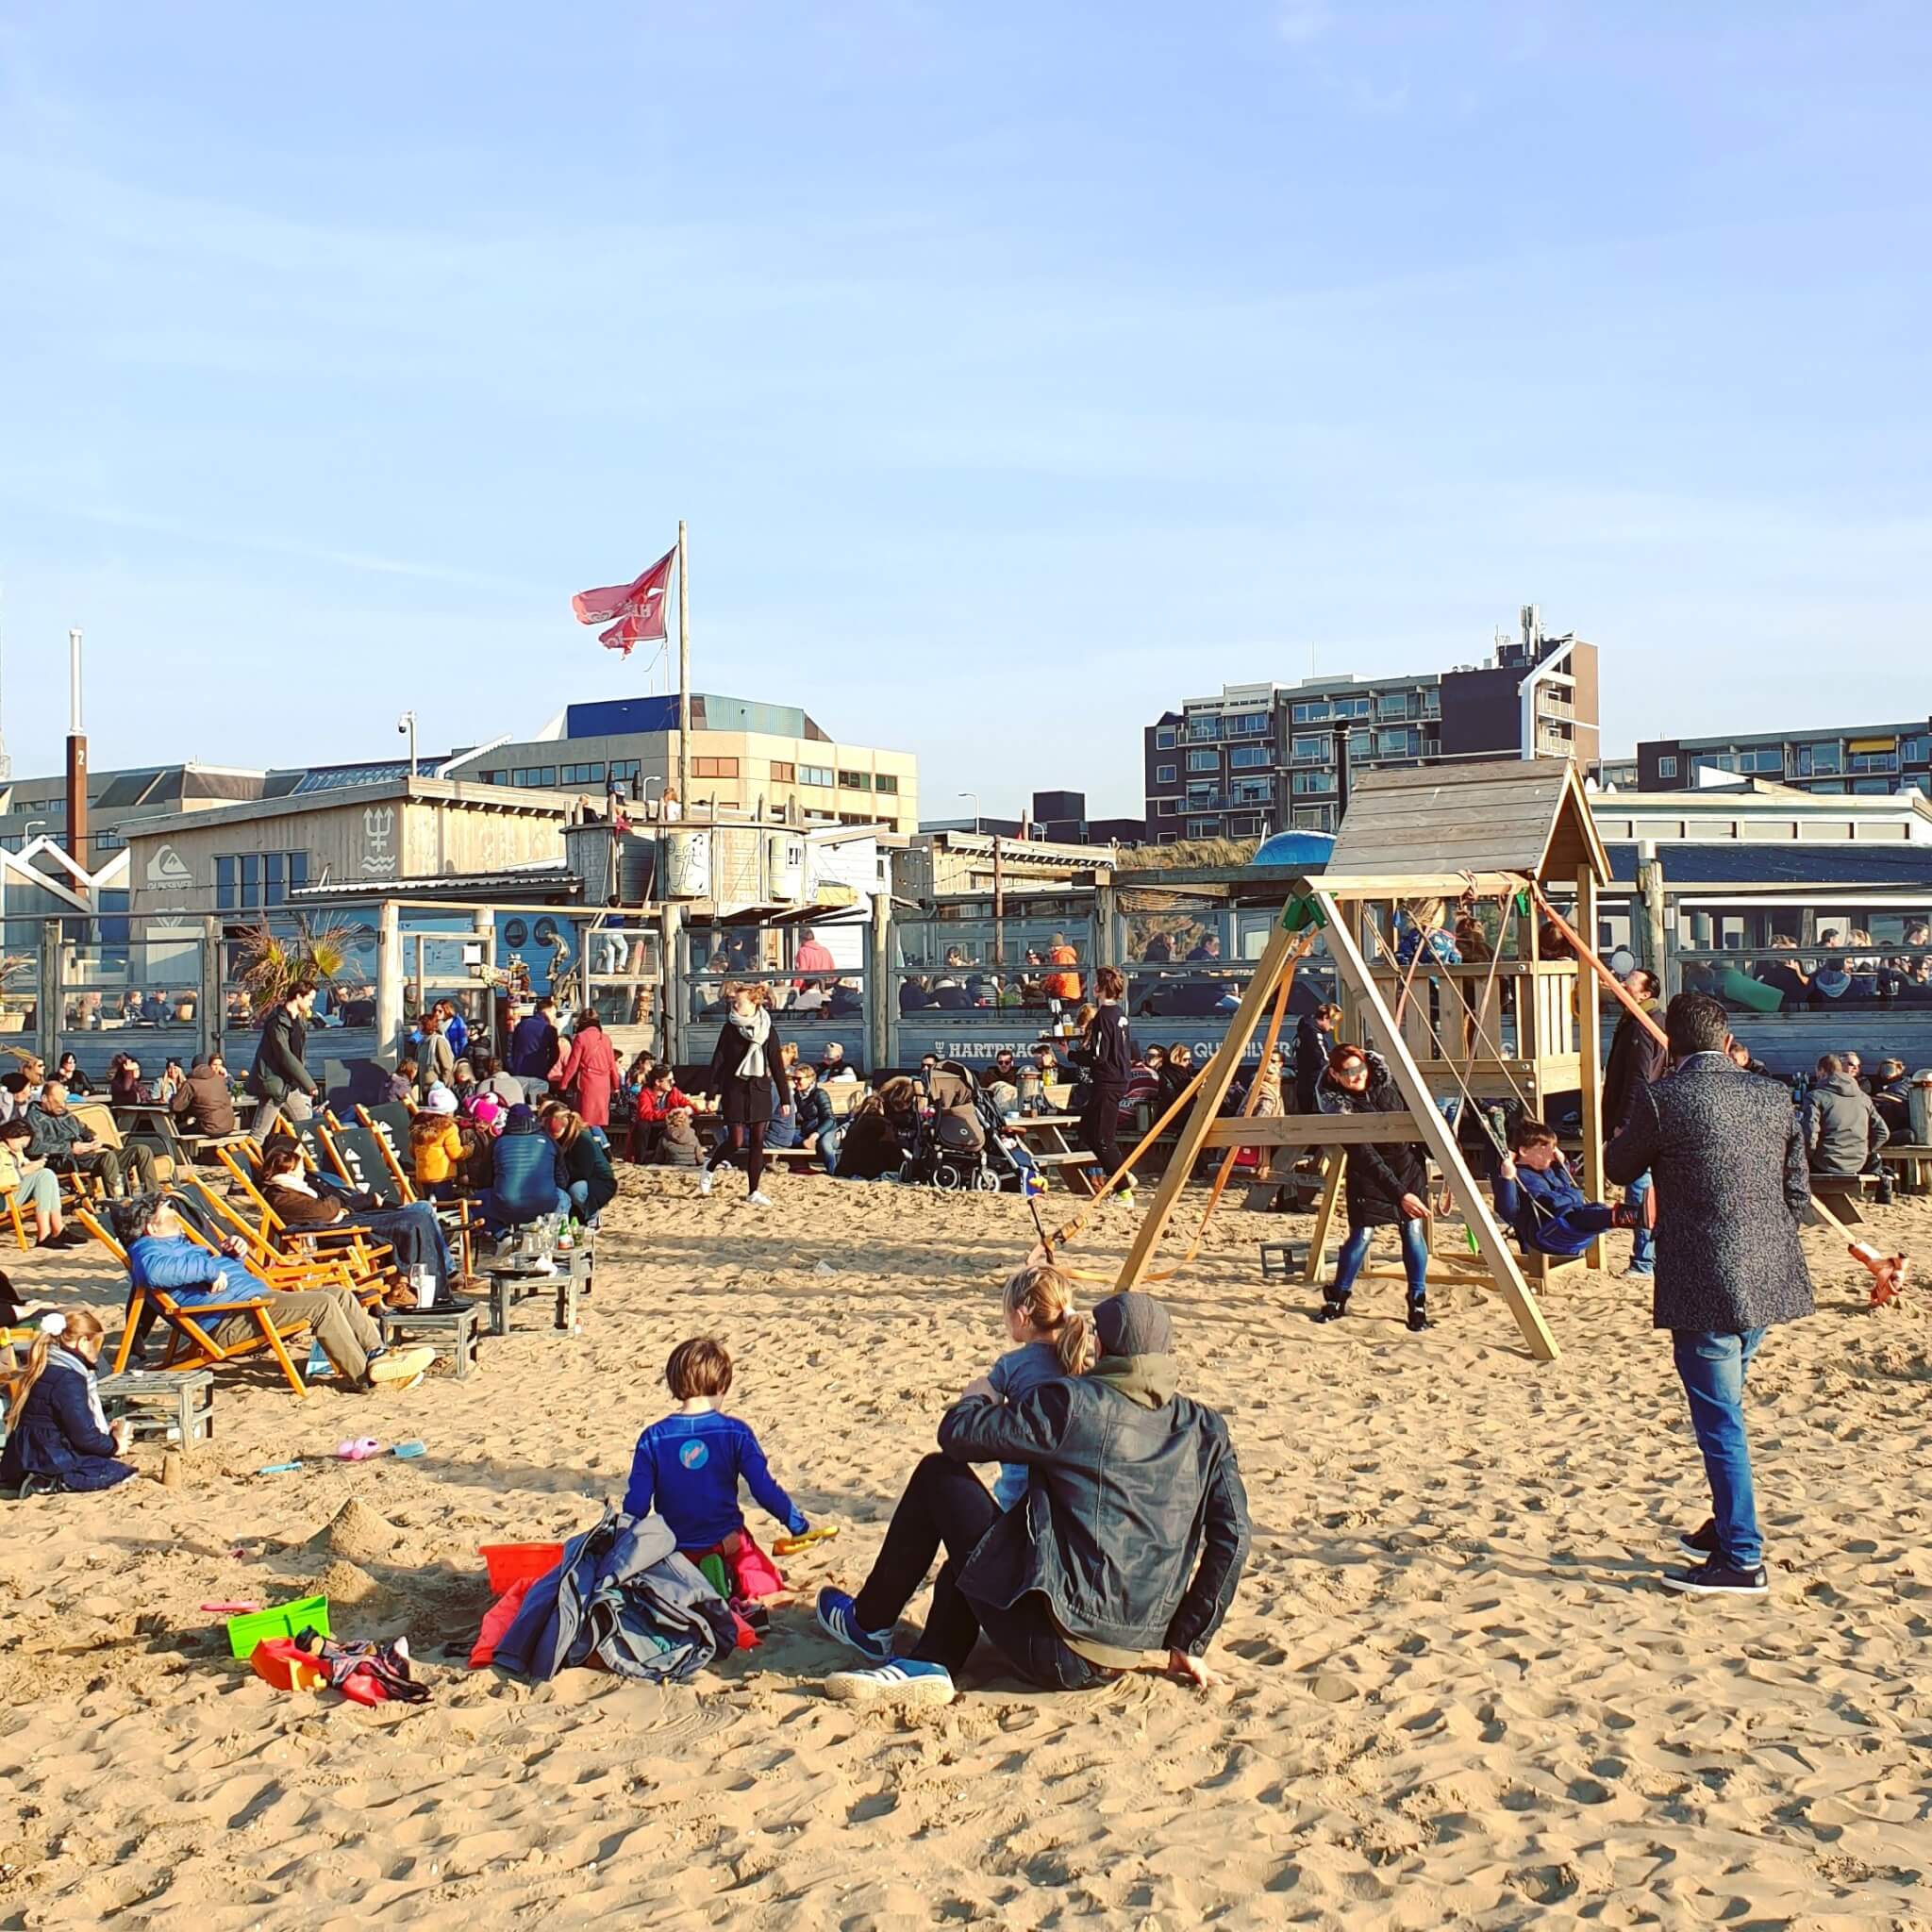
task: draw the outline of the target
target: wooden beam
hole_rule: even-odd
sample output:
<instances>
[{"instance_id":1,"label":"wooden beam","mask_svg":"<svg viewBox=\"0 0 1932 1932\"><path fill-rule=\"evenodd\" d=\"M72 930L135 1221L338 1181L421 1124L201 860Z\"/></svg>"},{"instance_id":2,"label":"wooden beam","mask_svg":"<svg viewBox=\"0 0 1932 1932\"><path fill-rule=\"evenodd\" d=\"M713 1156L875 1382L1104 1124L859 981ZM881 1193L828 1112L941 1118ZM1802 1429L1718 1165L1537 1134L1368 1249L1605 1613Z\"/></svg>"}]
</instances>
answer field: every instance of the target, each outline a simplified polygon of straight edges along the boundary
<instances>
[{"instance_id":1,"label":"wooden beam","mask_svg":"<svg viewBox=\"0 0 1932 1932\"><path fill-rule=\"evenodd\" d=\"M1255 969L1223 1041L1208 1065L1151 1204L1117 1276L1116 1292L1136 1289L1148 1271L1160 1240L1180 1201L1209 1129L1213 1126L1241 1058L1285 971L1307 951L1307 941L1277 923Z\"/></svg>"},{"instance_id":2,"label":"wooden beam","mask_svg":"<svg viewBox=\"0 0 1932 1932\"><path fill-rule=\"evenodd\" d=\"M1391 1076L1408 1105L1424 1143L1450 1182L1494 1281L1509 1306L1530 1352L1541 1361L1555 1361L1560 1353L1476 1182L1407 1048L1391 1014L1363 959L1352 931L1329 894L1319 890L1314 895L1318 908L1329 916L1325 938L1340 977L1354 987L1362 1008L1374 1024Z\"/></svg>"},{"instance_id":3,"label":"wooden beam","mask_svg":"<svg viewBox=\"0 0 1932 1932\"><path fill-rule=\"evenodd\" d=\"M1248 1147L1270 1148L1344 1146L1381 1142L1413 1142L1423 1138L1409 1113L1326 1114L1215 1118L1201 1142L1207 1148Z\"/></svg>"},{"instance_id":4,"label":"wooden beam","mask_svg":"<svg viewBox=\"0 0 1932 1932\"><path fill-rule=\"evenodd\" d=\"M1577 981L1577 1045L1579 1061L1583 1189L1589 1200L1601 1202L1607 1198L1604 1170L1604 1137L1601 1104L1603 1056L1601 1012L1597 982L1579 963ZM1576 870L1576 929L1594 945L1597 941L1597 882L1592 869L1587 863ZM1590 1267L1600 1271L1606 1264L1605 1245L1601 1235L1585 1250Z\"/></svg>"},{"instance_id":5,"label":"wooden beam","mask_svg":"<svg viewBox=\"0 0 1932 1932\"><path fill-rule=\"evenodd\" d=\"M1441 871L1327 874L1307 876L1294 881L1294 891L1299 897L1324 891L1335 898L1352 900L1424 897L1457 898L1472 888L1479 897L1512 894L1529 883L1525 874L1507 871L1466 873Z\"/></svg>"},{"instance_id":6,"label":"wooden beam","mask_svg":"<svg viewBox=\"0 0 1932 1932\"><path fill-rule=\"evenodd\" d=\"M1311 1285L1319 1282L1329 1232L1342 1193L1347 1158L1344 1150L1336 1147L1326 1158L1323 1189L1313 1221L1304 1275L1305 1282Z\"/></svg>"}]
</instances>

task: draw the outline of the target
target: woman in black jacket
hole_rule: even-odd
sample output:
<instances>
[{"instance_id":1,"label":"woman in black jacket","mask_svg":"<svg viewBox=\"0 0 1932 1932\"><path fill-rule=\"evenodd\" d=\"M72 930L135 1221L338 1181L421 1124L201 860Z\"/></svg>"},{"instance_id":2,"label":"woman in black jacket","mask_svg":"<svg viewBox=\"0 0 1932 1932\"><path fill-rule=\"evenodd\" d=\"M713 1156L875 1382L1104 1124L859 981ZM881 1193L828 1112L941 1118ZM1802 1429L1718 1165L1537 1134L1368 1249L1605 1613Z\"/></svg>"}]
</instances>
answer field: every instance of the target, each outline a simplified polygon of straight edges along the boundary
<instances>
[{"instance_id":1,"label":"woman in black jacket","mask_svg":"<svg viewBox=\"0 0 1932 1932\"><path fill-rule=\"evenodd\" d=\"M1216 1411L1178 1394L1168 1312L1155 1297L1133 1291L1101 1301L1091 1316L1100 1356L1082 1374L1047 1379L1005 1401L987 1377L971 1386L940 1423L939 1452L921 1460L899 1501L870 1574L856 1596L824 1589L816 1604L819 1626L858 1652L868 1667L833 1674L826 1693L841 1701L945 1704L982 1631L1026 1680L1054 1690L1095 1689L1131 1669L1158 1667L1200 1687L1215 1681L1203 1658L1233 1599L1250 1545L1245 1496L1225 1423ZM895 1621L943 1549L921 1639L904 1658L891 1655ZM1029 1486L1025 1501L1003 1512L969 1465L977 1461L1024 1465Z\"/></svg>"},{"instance_id":2,"label":"woman in black jacket","mask_svg":"<svg viewBox=\"0 0 1932 1932\"><path fill-rule=\"evenodd\" d=\"M836 1174L840 1179L873 1181L896 1174L903 1163L916 1127L918 1097L914 1081L901 1074L889 1080L874 1093L867 1096L853 1111L838 1147Z\"/></svg>"},{"instance_id":3,"label":"woman in black jacket","mask_svg":"<svg viewBox=\"0 0 1932 1932\"><path fill-rule=\"evenodd\" d=\"M1124 1162L1118 1141L1120 1114L1133 1069L1134 1050L1126 1014L1121 1003L1125 990L1124 975L1114 967L1101 967L1094 977L1099 1003L1080 1042L1068 1050L1068 1059L1085 1074L1086 1084L1079 1127L1080 1139L1110 1179Z\"/></svg>"},{"instance_id":4,"label":"woman in black jacket","mask_svg":"<svg viewBox=\"0 0 1932 1932\"><path fill-rule=\"evenodd\" d=\"M1367 1255L1374 1228L1395 1225L1400 1231L1407 1292L1407 1327L1415 1332L1431 1326L1426 1314L1426 1163L1420 1145L1406 1141L1351 1145L1337 1151L1346 1158L1345 1195L1349 1232L1341 1251L1334 1283L1325 1290L1324 1305L1313 1316L1318 1323L1337 1320L1346 1313L1349 1297ZM1407 1108L1380 1057L1346 1043L1334 1047L1317 1094L1322 1111L1407 1114Z\"/></svg>"},{"instance_id":5,"label":"woman in black jacket","mask_svg":"<svg viewBox=\"0 0 1932 1932\"><path fill-rule=\"evenodd\" d=\"M710 1193L712 1170L747 1148L748 1204L762 1208L773 1204L761 1191L766 1129L775 1114L790 1117L791 1096L780 1087L781 1044L761 987L748 983L727 989L728 1008L710 1063L709 1090L720 1096L721 1113L726 1131L700 1175L700 1193Z\"/></svg>"}]
</instances>

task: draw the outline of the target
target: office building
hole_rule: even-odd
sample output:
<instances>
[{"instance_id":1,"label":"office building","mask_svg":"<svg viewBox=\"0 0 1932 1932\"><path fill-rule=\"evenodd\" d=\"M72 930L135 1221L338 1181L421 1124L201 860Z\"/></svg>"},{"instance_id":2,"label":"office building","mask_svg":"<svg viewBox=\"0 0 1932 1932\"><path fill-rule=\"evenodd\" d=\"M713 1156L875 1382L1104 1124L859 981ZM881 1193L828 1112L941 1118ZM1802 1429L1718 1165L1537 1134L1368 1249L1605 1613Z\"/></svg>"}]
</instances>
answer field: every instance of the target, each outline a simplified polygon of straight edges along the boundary
<instances>
[{"instance_id":1,"label":"office building","mask_svg":"<svg viewBox=\"0 0 1932 1932\"><path fill-rule=\"evenodd\" d=\"M965 812L950 817L921 822L917 829L922 833L972 832L1074 845L1138 844L1145 841L1145 823L1137 817L1089 818L1085 792L1058 790L1032 792L1029 816L1024 820Z\"/></svg>"},{"instance_id":2,"label":"office building","mask_svg":"<svg viewBox=\"0 0 1932 1932\"><path fill-rule=\"evenodd\" d=\"M1534 606L1523 608L1519 636L1499 638L1488 662L1436 672L1362 679L1350 675L1299 681L1226 686L1218 696L1190 700L1144 729L1148 838L1163 844L1186 838L1252 838L1289 828L1334 831L1341 796L1337 734L1346 732L1349 770L1511 756L1574 758L1587 772L1599 753L1596 647L1572 636L1545 637Z\"/></svg>"},{"instance_id":3,"label":"office building","mask_svg":"<svg viewBox=\"0 0 1932 1932\"><path fill-rule=\"evenodd\" d=\"M874 824L909 833L917 824L917 758L913 754L836 741L811 718L799 708L709 694L691 695L691 798L682 802L687 813L755 814L793 825ZM531 740L501 741L455 756L437 767L443 775L528 790L557 790L601 798L607 789L621 789L632 799L653 800L677 777L678 699L656 696L571 705Z\"/></svg>"},{"instance_id":4,"label":"office building","mask_svg":"<svg viewBox=\"0 0 1932 1932\"><path fill-rule=\"evenodd\" d=\"M1817 793L1878 795L1912 788L1932 796L1932 720L1923 717L1896 724L1640 741L1636 749L1640 789L1645 792L1691 789L1717 774L1754 776Z\"/></svg>"}]
</instances>

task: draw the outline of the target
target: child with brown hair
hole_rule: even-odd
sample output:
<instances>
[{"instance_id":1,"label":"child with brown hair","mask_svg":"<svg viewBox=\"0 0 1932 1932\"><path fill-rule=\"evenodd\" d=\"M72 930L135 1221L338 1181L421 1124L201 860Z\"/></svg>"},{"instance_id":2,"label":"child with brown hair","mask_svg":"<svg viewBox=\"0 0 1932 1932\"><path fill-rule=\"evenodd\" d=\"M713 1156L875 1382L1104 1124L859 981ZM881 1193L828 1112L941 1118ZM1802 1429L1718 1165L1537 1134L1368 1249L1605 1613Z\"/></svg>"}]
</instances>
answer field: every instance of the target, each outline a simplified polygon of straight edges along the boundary
<instances>
[{"instance_id":1,"label":"child with brown hair","mask_svg":"<svg viewBox=\"0 0 1932 1932\"><path fill-rule=\"evenodd\" d=\"M738 1495L741 1476L757 1502L794 1536L808 1532L810 1524L771 1475L763 1452L749 1425L715 1407L730 1390L734 1370L729 1353L715 1337L696 1337L678 1344L666 1362L666 1381L680 1407L644 1430L638 1442L624 1507L626 1514L640 1518L655 1508L674 1533L680 1552L695 1562L711 1554L721 1557L731 1574L735 1595L758 1599L782 1589L782 1577L747 1530Z\"/></svg>"},{"instance_id":2,"label":"child with brown hair","mask_svg":"<svg viewBox=\"0 0 1932 1932\"><path fill-rule=\"evenodd\" d=\"M136 1474L135 1468L122 1460L132 1439L132 1425L125 1420L107 1424L94 1374L104 1343L103 1324L90 1309L77 1307L43 1315L8 1411L7 1442L0 1454L0 1488L18 1489L25 1494L59 1491L92 1491L113 1487Z\"/></svg>"},{"instance_id":3,"label":"child with brown hair","mask_svg":"<svg viewBox=\"0 0 1932 1932\"><path fill-rule=\"evenodd\" d=\"M1494 1191L1497 1215L1511 1225L1524 1250L1564 1258L1577 1257L1606 1230L1636 1225L1636 1211L1627 1206L1614 1208L1589 1201L1569 1169L1555 1131L1541 1121L1526 1117L1518 1121L1510 1135L1510 1150L1500 1158Z\"/></svg>"}]
</instances>

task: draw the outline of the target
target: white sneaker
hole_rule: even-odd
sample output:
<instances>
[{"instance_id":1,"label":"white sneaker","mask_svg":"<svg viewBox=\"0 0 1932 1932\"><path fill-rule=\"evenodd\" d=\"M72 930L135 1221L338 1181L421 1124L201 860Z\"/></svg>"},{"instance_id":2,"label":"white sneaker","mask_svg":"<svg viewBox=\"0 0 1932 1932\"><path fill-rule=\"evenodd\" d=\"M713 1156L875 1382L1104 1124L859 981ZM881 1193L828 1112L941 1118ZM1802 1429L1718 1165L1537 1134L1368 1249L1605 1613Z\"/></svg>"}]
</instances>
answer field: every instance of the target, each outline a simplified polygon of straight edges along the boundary
<instances>
[{"instance_id":1,"label":"white sneaker","mask_svg":"<svg viewBox=\"0 0 1932 1932\"><path fill-rule=\"evenodd\" d=\"M879 1703L924 1707L942 1706L952 1702L957 1691L949 1672L941 1665L902 1658L874 1668L836 1672L824 1680L827 1696L841 1702Z\"/></svg>"},{"instance_id":2,"label":"white sneaker","mask_svg":"<svg viewBox=\"0 0 1932 1932\"><path fill-rule=\"evenodd\" d=\"M700 1170L698 1183L700 1196L708 1196L712 1191L713 1175L708 1168Z\"/></svg>"},{"instance_id":3,"label":"white sneaker","mask_svg":"<svg viewBox=\"0 0 1932 1932\"><path fill-rule=\"evenodd\" d=\"M774 1205L770 1198L760 1191L754 1191L747 1196L747 1205L752 1207L768 1208Z\"/></svg>"}]
</instances>

